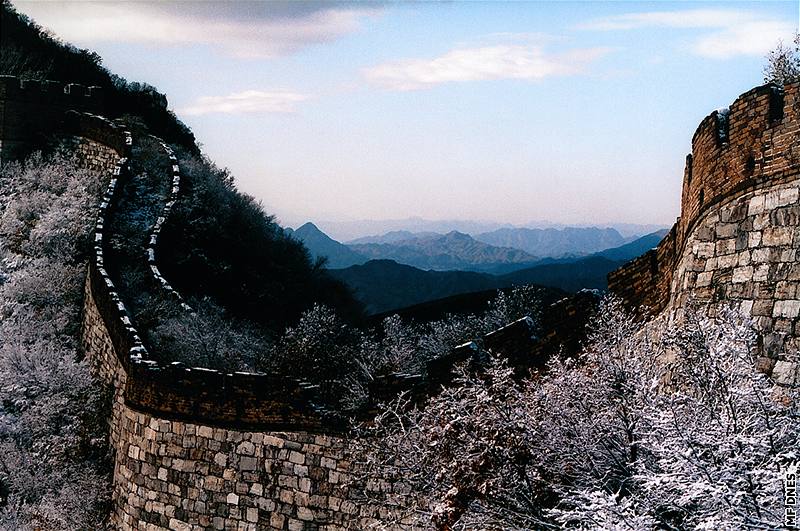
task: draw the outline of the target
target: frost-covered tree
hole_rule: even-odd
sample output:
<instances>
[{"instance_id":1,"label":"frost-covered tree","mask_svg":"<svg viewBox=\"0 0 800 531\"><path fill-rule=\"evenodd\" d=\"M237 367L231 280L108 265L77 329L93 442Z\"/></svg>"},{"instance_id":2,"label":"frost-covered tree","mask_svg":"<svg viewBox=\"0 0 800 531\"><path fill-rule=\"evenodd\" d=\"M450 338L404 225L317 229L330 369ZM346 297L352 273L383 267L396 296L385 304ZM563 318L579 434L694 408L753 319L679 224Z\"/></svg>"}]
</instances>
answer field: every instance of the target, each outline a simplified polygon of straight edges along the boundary
<instances>
[{"instance_id":1,"label":"frost-covered tree","mask_svg":"<svg viewBox=\"0 0 800 531\"><path fill-rule=\"evenodd\" d=\"M714 318L692 308L681 322L638 324L623 310L618 300L604 301L584 352L575 360L553 360L546 373L527 381L516 381L502 361L495 359L480 373L464 373L458 382L417 409L401 399L387 406L371 428L363 464L369 467L390 467L424 499L414 513L420 525L442 529L714 529L775 528L781 524L781 471L786 468L797 446L800 427L797 390L778 387L755 368L755 338L747 320L724 308Z\"/></svg>"},{"instance_id":2,"label":"frost-covered tree","mask_svg":"<svg viewBox=\"0 0 800 531\"><path fill-rule=\"evenodd\" d=\"M6 163L0 169L0 529L101 529L107 514L110 489L105 415L109 393L94 383L85 364L78 360L78 337L85 263L91 248L91 233L103 179L63 156L43 157L37 154L23 163Z\"/></svg>"},{"instance_id":3,"label":"frost-covered tree","mask_svg":"<svg viewBox=\"0 0 800 531\"><path fill-rule=\"evenodd\" d=\"M362 436L365 459L362 465L368 472L389 473L411 486L411 490L425 501L421 507L410 507L408 512L395 515L399 520L413 515L424 528L432 524L438 529L452 529L457 526L472 525L485 529L502 527L533 528L541 521L536 515L537 478L531 474L530 439L535 436L535 423L530 406L531 387L513 382L513 371L502 360L494 359L480 376L463 370L455 382L422 408L411 408L404 396L387 405Z\"/></svg>"},{"instance_id":4,"label":"frost-covered tree","mask_svg":"<svg viewBox=\"0 0 800 531\"><path fill-rule=\"evenodd\" d=\"M366 392L366 386L371 374L369 363L365 352L373 349L368 338L360 331L346 324L328 307L316 304L309 310L304 312L300 320L295 326L288 328L276 344L265 369L297 378L319 386L320 397L328 406L338 410L350 410L361 404Z\"/></svg>"},{"instance_id":5,"label":"frost-covered tree","mask_svg":"<svg viewBox=\"0 0 800 531\"><path fill-rule=\"evenodd\" d=\"M763 70L765 83L775 83L781 85L800 79L800 33L797 33L794 38L792 44L787 45L780 41L776 47L769 52L766 57L767 63Z\"/></svg>"},{"instance_id":6,"label":"frost-covered tree","mask_svg":"<svg viewBox=\"0 0 800 531\"><path fill-rule=\"evenodd\" d=\"M208 300L193 301L193 311L189 312L175 303L167 303L161 301L159 307L150 311L161 313L158 320L153 319L154 329L148 331L148 338L151 342L153 355L163 357L162 362L179 361L191 367L201 367L221 370L226 372L243 371L253 371L255 367L262 365L271 345L269 337L265 335L263 329L254 326L249 322L232 318L219 306ZM151 300L159 300L155 296Z\"/></svg>"}]
</instances>

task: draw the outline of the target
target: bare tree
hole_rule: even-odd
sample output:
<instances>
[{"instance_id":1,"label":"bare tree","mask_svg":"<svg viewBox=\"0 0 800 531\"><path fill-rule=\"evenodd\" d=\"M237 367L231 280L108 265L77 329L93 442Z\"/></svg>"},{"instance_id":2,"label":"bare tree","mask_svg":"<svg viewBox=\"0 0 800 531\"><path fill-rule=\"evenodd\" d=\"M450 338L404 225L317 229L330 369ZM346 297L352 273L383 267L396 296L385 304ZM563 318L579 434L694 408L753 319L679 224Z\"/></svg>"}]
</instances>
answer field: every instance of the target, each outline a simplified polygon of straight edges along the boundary
<instances>
[{"instance_id":1,"label":"bare tree","mask_svg":"<svg viewBox=\"0 0 800 531\"><path fill-rule=\"evenodd\" d=\"M780 525L781 472L787 466L800 437L797 390L778 387L755 368L755 337L747 320L725 308L712 318L699 309L690 309L681 323L654 322L642 327L627 314L617 300L604 301L586 349L577 360L553 360L546 374L524 382L515 381L502 360L495 359L480 373L463 373L460 381L417 409L401 399L387 406L371 427L364 462L368 468L394 470L423 499L413 514L420 525L443 529L534 529L561 528L600 529L773 528Z\"/></svg>"},{"instance_id":2,"label":"bare tree","mask_svg":"<svg viewBox=\"0 0 800 531\"><path fill-rule=\"evenodd\" d=\"M86 258L91 248L91 232L103 178L58 155L47 159L36 154L23 163L5 163L0 170L0 529L100 529L107 518L110 489L106 415L108 392L93 382L86 365L78 360L77 346Z\"/></svg>"},{"instance_id":3,"label":"bare tree","mask_svg":"<svg viewBox=\"0 0 800 531\"><path fill-rule=\"evenodd\" d=\"M773 50L766 55L767 64L763 69L765 83L773 83L781 85L795 81L800 80L800 33L796 33L792 44L786 46L781 40Z\"/></svg>"}]
</instances>

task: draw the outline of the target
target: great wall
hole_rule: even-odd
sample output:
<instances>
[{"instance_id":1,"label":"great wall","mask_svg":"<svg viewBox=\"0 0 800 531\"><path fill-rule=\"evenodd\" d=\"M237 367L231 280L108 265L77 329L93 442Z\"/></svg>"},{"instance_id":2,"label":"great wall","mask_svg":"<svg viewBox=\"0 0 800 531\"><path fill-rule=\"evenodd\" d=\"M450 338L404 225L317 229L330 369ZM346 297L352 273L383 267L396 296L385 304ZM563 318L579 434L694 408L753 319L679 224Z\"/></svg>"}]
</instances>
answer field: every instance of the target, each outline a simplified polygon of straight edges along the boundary
<instances>
[{"instance_id":1,"label":"great wall","mask_svg":"<svg viewBox=\"0 0 800 531\"><path fill-rule=\"evenodd\" d=\"M651 313L678 313L691 300L701 304L723 302L735 304L752 317L762 343L759 365L779 382L790 385L798 383L797 364L788 356L800 349L800 291L800 196L800 84L793 83L782 87L767 85L750 90L735 100L728 110L714 112L702 120L692 139L692 153L686 157L680 218L657 247L609 275L609 290L621 296L631 307L644 306Z\"/></svg>"},{"instance_id":2,"label":"great wall","mask_svg":"<svg viewBox=\"0 0 800 531\"><path fill-rule=\"evenodd\" d=\"M400 479L362 473L343 428L315 405L313 388L305 383L267 374L228 373L176 364L161 365L151 359L117 291L106 260L107 219L127 178L132 145L137 141L122 125L103 118L102 90L80 86L30 82L0 75L0 158L12 158L34 144L55 139L72 149L85 165L108 174L108 188L100 206L95 237L95 253L86 277L82 335L86 359L98 379L114 388L109 438L114 452L112 525L120 529L164 530L235 529L364 529L413 504L410 489ZM800 242L800 83L783 87L763 86L741 95L726 112L715 112L702 121L694 136L685 171L680 218L658 247L609 275L609 288L633 307L643 306L651 314L678 314L688 301L734 302L751 315L762 339L760 367L787 385L797 384L797 367L786 354L798 350L800 299L800 265L796 255ZM545 332L533 343L529 321L520 321L481 339L482 348L517 357L515 365L534 365L565 341L577 344L574 324L586 321L584 293L544 312ZM473 356L477 345L472 342L429 365L426 380L417 375L392 375L374 385L373 395L386 398L403 388L426 394L447 380L453 363ZM172 171L165 176L171 192L141 254L151 268L154 289L165 289L179 299L157 267L157 236L180 192L180 168L169 146L161 144ZM409 527L400 521L393 528Z\"/></svg>"}]
</instances>

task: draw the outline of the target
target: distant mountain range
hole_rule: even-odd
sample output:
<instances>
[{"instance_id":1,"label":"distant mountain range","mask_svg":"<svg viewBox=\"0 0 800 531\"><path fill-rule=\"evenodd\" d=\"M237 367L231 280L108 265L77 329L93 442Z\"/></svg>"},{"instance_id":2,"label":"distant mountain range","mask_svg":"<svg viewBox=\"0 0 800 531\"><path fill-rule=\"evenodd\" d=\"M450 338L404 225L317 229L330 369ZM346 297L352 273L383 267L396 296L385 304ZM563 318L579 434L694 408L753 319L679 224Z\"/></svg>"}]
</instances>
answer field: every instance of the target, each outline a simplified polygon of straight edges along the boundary
<instances>
[{"instance_id":1,"label":"distant mountain range","mask_svg":"<svg viewBox=\"0 0 800 531\"><path fill-rule=\"evenodd\" d=\"M636 237L662 229L666 225L619 223L578 223L569 225L543 220L531 221L521 225L491 221L461 220L433 220L416 217L402 219L386 220L319 221L316 225L327 234L339 241L348 243L353 240L396 231L407 231L413 233L420 233L431 232L441 234L445 234L454 230L472 235L494 231L501 228L523 227L537 229L561 229L569 227L611 227L627 238ZM362 243L388 243L386 242L358 242Z\"/></svg>"},{"instance_id":2,"label":"distant mountain range","mask_svg":"<svg viewBox=\"0 0 800 531\"><path fill-rule=\"evenodd\" d=\"M295 230L286 228L286 232L303 242L315 258L326 257L328 269L339 269L362 264L370 260L391 260L421 269L442 271L457 270L504 274L536 265L574 259L610 249L621 248L616 254L605 256L613 260L625 259L637 248L650 243L643 240L629 248L623 246L630 241L613 229L586 228L544 229L505 228L472 236L454 230L444 235L432 232L393 231L380 235L360 238L344 244L332 239L312 223L307 223Z\"/></svg>"},{"instance_id":3,"label":"distant mountain range","mask_svg":"<svg viewBox=\"0 0 800 531\"><path fill-rule=\"evenodd\" d=\"M381 235L366 236L346 242L347 245L362 244L384 244L402 242L400 241L441 236L441 234L436 232L413 232L405 230L400 230L398 231L391 231Z\"/></svg>"},{"instance_id":4,"label":"distant mountain range","mask_svg":"<svg viewBox=\"0 0 800 531\"><path fill-rule=\"evenodd\" d=\"M389 260L373 260L361 265L330 271L331 275L347 283L353 290L356 297L364 303L368 314L378 314L456 295L533 284L550 287L572 292L585 288L603 289L607 288L606 275L624 263L600 257L589 257L574 262L546 264L525 269L506 275L494 275L483 273L460 271L426 271Z\"/></svg>"},{"instance_id":5,"label":"distant mountain range","mask_svg":"<svg viewBox=\"0 0 800 531\"><path fill-rule=\"evenodd\" d=\"M453 231L444 235L430 235L386 243L373 243L349 244L350 249L370 259L387 259L423 269L477 271L494 268L500 264L529 264L535 261L536 257L518 249L492 245L478 241L466 234Z\"/></svg>"},{"instance_id":6,"label":"distant mountain range","mask_svg":"<svg viewBox=\"0 0 800 531\"><path fill-rule=\"evenodd\" d=\"M478 293L521 285L535 284L569 292L574 292L584 288L605 290L607 286L606 274L657 245L666 231L660 231L645 236L622 246L606 250L588 257L555 260L551 259L541 261L536 265L505 274L495 275L485 273L462 271L426 271L390 260L372 260L362 265L330 271L333 276L345 282L353 289L356 296L364 303L369 314L379 314L440 299L453 298L460 300L484 300L490 295ZM468 298L467 294L477 294Z\"/></svg>"},{"instance_id":7,"label":"distant mountain range","mask_svg":"<svg viewBox=\"0 0 800 531\"><path fill-rule=\"evenodd\" d=\"M667 231L662 230L628 242L614 229L580 228L554 229L500 229L473 237L455 230L444 235L428 232L392 231L381 236L367 237L346 245L329 237L312 223L307 223L295 230L286 229L294 238L302 240L315 258L326 257L330 273L350 286L365 305L368 314L378 314L441 299L481 301L485 299L494 291L520 285L534 284L574 293L582 288L603 289L607 287L606 277L609 272L657 245ZM515 246L541 250L547 258L540 258Z\"/></svg>"},{"instance_id":8,"label":"distant mountain range","mask_svg":"<svg viewBox=\"0 0 800 531\"><path fill-rule=\"evenodd\" d=\"M330 274L348 284L353 290L357 298L364 303L368 314L380 313L458 294L489 290L498 288L496 277L487 274L463 271L426 271L390 260L372 260L364 264L338 270L331 270Z\"/></svg>"},{"instance_id":9,"label":"distant mountain range","mask_svg":"<svg viewBox=\"0 0 800 531\"><path fill-rule=\"evenodd\" d=\"M604 250L595 254L612 260L618 260L627 261L637 257L649 250L655 248L666 235L668 231L666 228L643 236L624 245L617 247Z\"/></svg>"},{"instance_id":10,"label":"distant mountain range","mask_svg":"<svg viewBox=\"0 0 800 531\"><path fill-rule=\"evenodd\" d=\"M524 228L503 228L490 232L482 233L475 236L476 240L495 246L510 247L541 257L560 257L572 255L577 256L586 255L625 244L627 240L617 231L611 228L593 228L536 229Z\"/></svg>"}]
</instances>

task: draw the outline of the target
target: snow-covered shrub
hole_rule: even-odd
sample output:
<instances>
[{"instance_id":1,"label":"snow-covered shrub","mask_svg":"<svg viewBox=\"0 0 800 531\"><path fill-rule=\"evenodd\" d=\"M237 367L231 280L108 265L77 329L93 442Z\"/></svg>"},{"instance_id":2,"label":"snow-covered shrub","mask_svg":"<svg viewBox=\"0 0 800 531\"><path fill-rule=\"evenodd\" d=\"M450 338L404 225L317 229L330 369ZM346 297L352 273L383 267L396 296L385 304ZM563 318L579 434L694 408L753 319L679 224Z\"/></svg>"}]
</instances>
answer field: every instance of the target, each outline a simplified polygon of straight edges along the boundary
<instances>
[{"instance_id":1,"label":"snow-covered shrub","mask_svg":"<svg viewBox=\"0 0 800 531\"><path fill-rule=\"evenodd\" d=\"M359 330L344 323L329 307L315 304L311 309L304 313L296 325L288 328L276 344L269 359L265 360L275 372L301 379L319 386L321 398L331 407L341 410L348 410L358 406L365 395L365 386L371 376L365 352L373 349L369 339Z\"/></svg>"},{"instance_id":2,"label":"snow-covered shrub","mask_svg":"<svg viewBox=\"0 0 800 531\"><path fill-rule=\"evenodd\" d=\"M36 154L24 163L7 163L0 168L0 353L0 529L99 529L106 518L110 491L106 419L108 392L93 383L85 364L78 361L78 335L86 258L91 250L91 233L103 179L59 154L47 159Z\"/></svg>"},{"instance_id":3,"label":"snow-covered shrub","mask_svg":"<svg viewBox=\"0 0 800 531\"><path fill-rule=\"evenodd\" d=\"M501 360L494 359L482 374L463 374L461 380L417 410L401 399L389 404L371 427L364 454L365 464L393 467L425 501L414 511L421 525L445 529L732 529L780 527L782 515L782 472L795 457L800 429L797 389L780 388L756 370L754 333L746 319L724 308L711 318L699 309L690 309L682 321L670 324L660 321L643 326L634 321L614 299L604 301L583 354L576 360L552 360L547 372L529 381L515 381Z\"/></svg>"},{"instance_id":4,"label":"snow-covered shrub","mask_svg":"<svg viewBox=\"0 0 800 531\"><path fill-rule=\"evenodd\" d=\"M447 315L445 318L420 325L406 324L397 316L388 317L384 324L384 337L383 342L388 358L398 360L393 370L415 372L423 370L426 361L448 354L455 347L467 341L479 338L484 335L525 316L538 320L541 300L541 289L533 286L521 286L508 291L499 291L486 310L479 314L457 315Z\"/></svg>"},{"instance_id":5,"label":"snow-covered shrub","mask_svg":"<svg viewBox=\"0 0 800 531\"><path fill-rule=\"evenodd\" d=\"M191 313L176 305L164 305L161 309L161 318L149 335L153 345L152 350L156 356L169 356L161 362L179 361L191 367L201 367L221 370L226 372L243 371L252 371L263 363L263 358L267 356L271 343L270 338L264 335L264 331L247 322L234 319L225 314L224 310L209 300L195 302Z\"/></svg>"}]
</instances>

